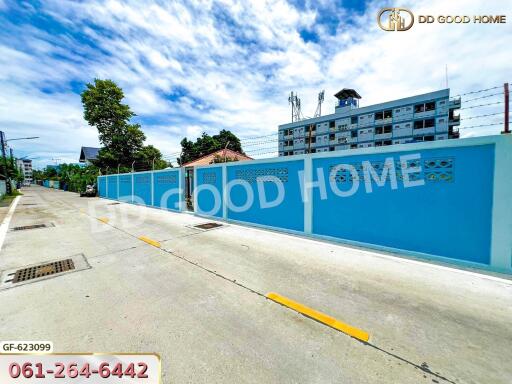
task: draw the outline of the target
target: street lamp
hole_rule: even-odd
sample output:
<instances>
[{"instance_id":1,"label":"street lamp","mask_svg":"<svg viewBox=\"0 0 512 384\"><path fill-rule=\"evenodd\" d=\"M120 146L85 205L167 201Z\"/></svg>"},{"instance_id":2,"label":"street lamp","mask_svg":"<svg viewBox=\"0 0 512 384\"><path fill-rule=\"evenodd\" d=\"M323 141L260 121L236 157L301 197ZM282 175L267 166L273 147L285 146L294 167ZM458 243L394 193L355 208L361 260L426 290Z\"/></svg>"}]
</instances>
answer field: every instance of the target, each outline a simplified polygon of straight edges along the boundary
<instances>
[{"instance_id":1,"label":"street lamp","mask_svg":"<svg viewBox=\"0 0 512 384\"><path fill-rule=\"evenodd\" d=\"M23 138L19 138L9 139L5 140L5 142L18 140L24 140L37 139L40 137L21 137Z\"/></svg>"},{"instance_id":2,"label":"street lamp","mask_svg":"<svg viewBox=\"0 0 512 384\"><path fill-rule=\"evenodd\" d=\"M0 142L1 148L4 161L5 170L6 188L6 193L11 195L12 191L10 178L8 174L8 167L6 155L6 144L8 141L36 139L40 137L28 137L16 138L7 140L6 141L5 136L3 132L1 133Z\"/></svg>"}]
</instances>

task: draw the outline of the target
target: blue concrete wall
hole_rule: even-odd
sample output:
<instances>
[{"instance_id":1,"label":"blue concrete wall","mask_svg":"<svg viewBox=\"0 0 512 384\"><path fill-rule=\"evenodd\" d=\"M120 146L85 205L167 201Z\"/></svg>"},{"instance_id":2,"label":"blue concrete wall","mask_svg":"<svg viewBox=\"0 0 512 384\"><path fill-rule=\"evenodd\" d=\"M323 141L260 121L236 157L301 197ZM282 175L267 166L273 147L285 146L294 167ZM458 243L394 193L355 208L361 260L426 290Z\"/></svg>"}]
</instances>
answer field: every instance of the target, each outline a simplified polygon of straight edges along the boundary
<instances>
[{"instance_id":1,"label":"blue concrete wall","mask_svg":"<svg viewBox=\"0 0 512 384\"><path fill-rule=\"evenodd\" d=\"M304 160L296 160L276 163L265 163L261 164L242 163L227 167L227 182L233 184L229 189L229 199L234 209L228 206L227 217L229 219L297 231L302 231L304 227L304 206L302 201L299 175L304 169ZM284 196L284 200L278 205L272 206L273 202L277 203L280 197L275 177L282 181ZM250 208L241 212L237 210L247 204ZM234 180L243 180L243 183L233 183ZM257 181L260 181L259 190ZM265 191L260 194L258 190ZM249 187L251 192L247 191Z\"/></svg>"},{"instance_id":2,"label":"blue concrete wall","mask_svg":"<svg viewBox=\"0 0 512 384\"><path fill-rule=\"evenodd\" d=\"M132 175L130 174L123 174L119 175L119 195L118 199L121 201L127 202L131 202L132 200Z\"/></svg>"},{"instance_id":3,"label":"blue concrete wall","mask_svg":"<svg viewBox=\"0 0 512 384\"><path fill-rule=\"evenodd\" d=\"M358 190L354 195L347 197L337 196L328 186L326 199L321 199L319 189L314 190L312 230L315 234L396 248L479 263L489 264L492 220L491 213L492 204L494 157L494 145L417 151L411 152L421 155L420 163L422 171L416 173L419 180L425 180L425 185L406 188L399 179L396 190L391 189L389 178L382 188L372 181L372 193L366 193L361 166L358 171L361 182ZM329 167L342 163L359 165L366 159L376 168L381 168L385 159L391 156L396 164L406 152L379 155L313 159L313 175L318 167L324 169L324 183L329 184ZM337 183L341 190L349 190L348 172L339 172Z\"/></svg>"},{"instance_id":4,"label":"blue concrete wall","mask_svg":"<svg viewBox=\"0 0 512 384\"><path fill-rule=\"evenodd\" d=\"M222 199L223 191L222 166L214 166L216 167L196 168L195 191L196 195L195 199L196 211L199 214L223 218L223 203ZM218 193L212 192L213 190L218 191Z\"/></svg>"},{"instance_id":5,"label":"blue concrete wall","mask_svg":"<svg viewBox=\"0 0 512 384\"><path fill-rule=\"evenodd\" d=\"M169 171L157 172L153 173L154 181L153 179L154 187L154 207L179 211L180 207L181 195L179 191L180 181L180 170L173 170Z\"/></svg>"},{"instance_id":6,"label":"blue concrete wall","mask_svg":"<svg viewBox=\"0 0 512 384\"><path fill-rule=\"evenodd\" d=\"M142 173L138 173L134 174L134 203L139 204L148 205L152 205L151 196L151 172L144 172Z\"/></svg>"},{"instance_id":7,"label":"blue concrete wall","mask_svg":"<svg viewBox=\"0 0 512 384\"><path fill-rule=\"evenodd\" d=\"M105 176L101 176L99 177L98 178L98 184L97 182L98 188L98 195L101 197L107 197L106 192L106 178Z\"/></svg>"},{"instance_id":8,"label":"blue concrete wall","mask_svg":"<svg viewBox=\"0 0 512 384\"><path fill-rule=\"evenodd\" d=\"M432 259L512 273L512 175L509 169L512 162L512 136L496 136L333 152L245 162L237 162L196 168L194 176L195 214L245 223L399 252L409 256ZM128 202L132 202L132 176L135 182L133 187L134 195L145 205L150 205L153 196L155 207L176 210L184 209L183 194L178 188L183 188L183 169L119 175L119 197L112 178L108 183L108 197ZM376 173L372 177L379 179L386 164L391 166L396 175L396 184L392 184L389 175L383 183L378 183L365 172L363 163ZM409 179L421 185L407 185L406 174L401 168L403 156L417 156L404 162L409 167L421 167L409 173ZM273 205L279 190L275 183L276 178L282 182L284 198L280 204ZM100 197L106 197L106 177L98 177L98 185ZM355 168L353 176L348 170L332 170L341 163ZM340 196L340 192L347 191L358 185L351 196ZM303 184L312 186L310 193L303 191ZM166 192L170 197L162 205L161 201ZM303 195L311 197L304 200Z\"/></svg>"},{"instance_id":9,"label":"blue concrete wall","mask_svg":"<svg viewBox=\"0 0 512 384\"><path fill-rule=\"evenodd\" d=\"M108 175L110 176L106 176L107 182L107 198L112 199L118 199L118 176L116 175Z\"/></svg>"}]
</instances>

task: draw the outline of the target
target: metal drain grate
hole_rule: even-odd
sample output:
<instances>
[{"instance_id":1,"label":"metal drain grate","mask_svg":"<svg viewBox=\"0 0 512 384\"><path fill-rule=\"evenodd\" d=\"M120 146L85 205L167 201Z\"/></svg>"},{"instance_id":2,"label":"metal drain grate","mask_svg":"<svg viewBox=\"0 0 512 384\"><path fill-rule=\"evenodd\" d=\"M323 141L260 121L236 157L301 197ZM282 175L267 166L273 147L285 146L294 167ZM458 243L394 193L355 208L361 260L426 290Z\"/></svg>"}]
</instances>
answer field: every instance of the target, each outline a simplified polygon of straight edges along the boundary
<instances>
[{"instance_id":1,"label":"metal drain grate","mask_svg":"<svg viewBox=\"0 0 512 384\"><path fill-rule=\"evenodd\" d=\"M17 283L26 281L50 275L56 274L67 271L76 269L72 259L63 260L22 269L17 270L14 274L14 278L12 279L12 283Z\"/></svg>"},{"instance_id":2,"label":"metal drain grate","mask_svg":"<svg viewBox=\"0 0 512 384\"><path fill-rule=\"evenodd\" d=\"M211 229L216 228L222 226L222 224L210 222L211 223L207 223L196 225L194 227L207 230L207 229Z\"/></svg>"},{"instance_id":3,"label":"metal drain grate","mask_svg":"<svg viewBox=\"0 0 512 384\"><path fill-rule=\"evenodd\" d=\"M48 226L45 224L37 224L35 225L24 226L14 227L11 229L14 231L27 230L31 229L42 228L44 228Z\"/></svg>"}]
</instances>

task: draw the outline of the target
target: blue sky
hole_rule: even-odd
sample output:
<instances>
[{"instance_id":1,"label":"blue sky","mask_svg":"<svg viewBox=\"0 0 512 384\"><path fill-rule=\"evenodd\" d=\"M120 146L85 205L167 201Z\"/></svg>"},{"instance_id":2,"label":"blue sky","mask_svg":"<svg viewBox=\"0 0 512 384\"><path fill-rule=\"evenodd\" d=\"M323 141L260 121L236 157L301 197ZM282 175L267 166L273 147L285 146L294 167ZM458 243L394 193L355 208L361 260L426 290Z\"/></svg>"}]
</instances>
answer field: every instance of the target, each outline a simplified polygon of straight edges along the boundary
<instances>
[{"instance_id":1,"label":"blue sky","mask_svg":"<svg viewBox=\"0 0 512 384\"><path fill-rule=\"evenodd\" d=\"M507 14L510 23L503 25L416 25L408 32L392 33L381 31L374 20L380 7L395 5L381 1L238 0L173 2L169 1L22 1L0 0L0 125L9 138L24 136L41 136L37 141L13 142L15 154L37 158L36 165L41 166L54 160L77 161L81 145L98 146L97 131L83 120L79 92L96 77L113 79L124 89L127 101L137 115L136 121L141 123L149 142L171 158L178 150L182 137L195 138L204 131L213 134L223 128L231 130L241 137L252 137L277 133L277 125L290 121L287 97L290 91L297 91L302 100L304 116L312 115L315 109L317 92L326 89L325 113L333 113L334 93L344 87L356 88L363 97L361 106L439 89L445 86L445 65L449 65L449 84L454 94L495 86L511 80L510 66L511 6L502 1L405 1L398 5L412 9L415 14ZM249 139L251 155L258 157L271 156L277 145L271 138L260 145ZM464 130L463 135L496 133L496 127ZM490 119L473 123L495 122ZM478 113L496 111L488 108Z\"/></svg>"}]
</instances>

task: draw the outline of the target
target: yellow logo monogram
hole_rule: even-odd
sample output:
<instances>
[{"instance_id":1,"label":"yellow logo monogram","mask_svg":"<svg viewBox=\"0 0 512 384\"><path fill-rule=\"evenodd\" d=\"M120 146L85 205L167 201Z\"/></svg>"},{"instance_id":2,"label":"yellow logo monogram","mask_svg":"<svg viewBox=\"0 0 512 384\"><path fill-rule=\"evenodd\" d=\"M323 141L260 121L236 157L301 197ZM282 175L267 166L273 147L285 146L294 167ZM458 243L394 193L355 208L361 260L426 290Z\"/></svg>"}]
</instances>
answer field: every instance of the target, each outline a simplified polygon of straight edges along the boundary
<instances>
[{"instance_id":1,"label":"yellow logo monogram","mask_svg":"<svg viewBox=\"0 0 512 384\"><path fill-rule=\"evenodd\" d=\"M378 14L377 18L378 24L380 28L386 31L406 31L410 29L414 23L414 16L412 12L407 9L403 8L382 8Z\"/></svg>"}]
</instances>

